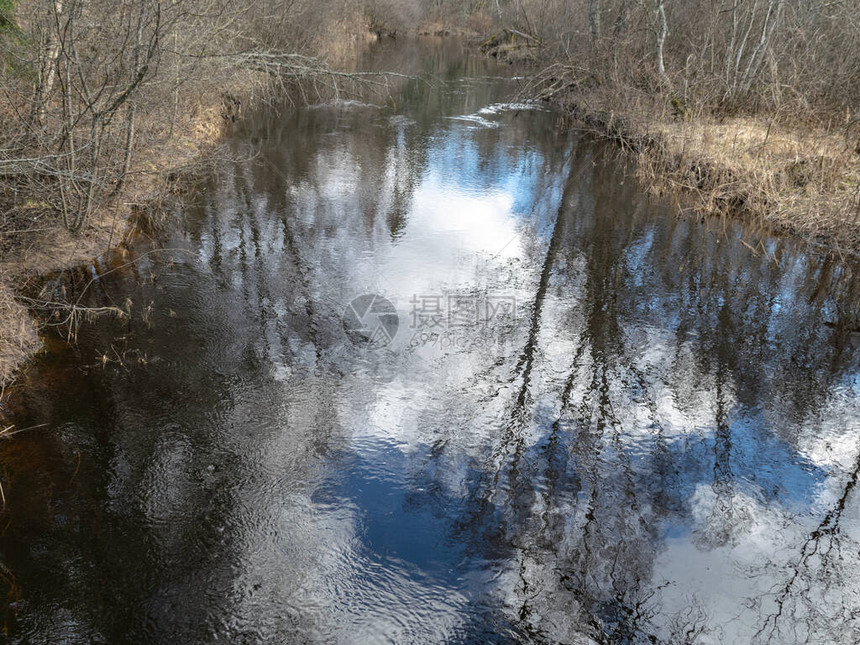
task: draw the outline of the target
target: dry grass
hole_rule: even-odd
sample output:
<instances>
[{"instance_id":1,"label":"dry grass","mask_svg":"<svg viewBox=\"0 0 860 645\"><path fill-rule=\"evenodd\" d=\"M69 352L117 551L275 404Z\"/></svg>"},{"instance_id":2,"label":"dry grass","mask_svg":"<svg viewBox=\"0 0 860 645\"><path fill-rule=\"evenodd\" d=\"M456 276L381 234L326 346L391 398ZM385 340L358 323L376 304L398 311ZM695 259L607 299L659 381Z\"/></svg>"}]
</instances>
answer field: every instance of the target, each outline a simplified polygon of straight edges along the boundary
<instances>
[{"instance_id":1,"label":"dry grass","mask_svg":"<svg viewBox=\"0 0 860 645\"><path fill-rule=\"evenodd\" d=\"M13 299L13 295L0 274L0 385L8 382L11 378L14 368L35 351L39 346L36 325L26 309Z\"/></svg>"},{"instance_id":2,"label":"dry grass","mask_svg":"<svg viewBox=\"0 0 860 645\"><path fill-rule=\"evenodd\" d=\"M662 194L692 198L694 209L706 213L741 217L776 232L786 232L841 254L860 255L860 144L852 128L856 129L850 117L823 125L772 115L718 118L706 113L692 115L674 107L669 96L597 82L585 69L555 65L523 91L554 102L597 135L614 140L637 157L639 175L647 189Z\"/></svg>"},{"instance_id":3,"label":"dry grass","mask_svg":"<svg viewBox=\"0 0 860 645\"><path fill-rule=\"evenodd\" d=\"M660 143L640 153L643 169L651 168L669 184L690 191L699 198L701 210L711 213L750 215L808 239L829 244L837 251L857 253L860 249L860 154L846 144L843 134L837 131L817 130L805 124L793 127L751 118L735 118L721 121L706 119L673 122L659 121L651 124L650 129Z\"/></svg>"},{"instance_id":4,"label":"dry grass","mask_svg":"<svg viewBox=\"0 0 860 645\"><path fill-rule=\"evenodd\" d=\"M370 27L365 20L354 17L343 17L332 24L317 37L313 45L313 51L317 52L331 65L335 67L342 67L347 66L357 58L358 53L362 51L369 43L377 40L378 36L370 31Z\"/></svg>"}]
</instances>

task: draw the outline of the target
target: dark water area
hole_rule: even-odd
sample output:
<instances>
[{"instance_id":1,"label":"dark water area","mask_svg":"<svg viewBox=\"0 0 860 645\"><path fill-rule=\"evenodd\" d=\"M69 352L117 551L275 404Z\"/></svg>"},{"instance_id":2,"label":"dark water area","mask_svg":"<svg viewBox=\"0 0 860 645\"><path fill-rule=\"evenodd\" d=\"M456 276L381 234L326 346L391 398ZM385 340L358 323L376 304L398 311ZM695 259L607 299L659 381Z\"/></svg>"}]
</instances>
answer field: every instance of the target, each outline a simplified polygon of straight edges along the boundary
<instances>
[{"instance_id":1,"label":"dark water area","mask_svg":"<svg viewBox=\"0 0 860 645\"><path fill-rule=\"evenodd\" d=\"M97 261L77 287L83 305L128 307L131 316L82 322L72 343L49 334L49 351L37 359L10 398L20 433L0 444L5 505L0 544L9 643L854 643L860 641L860 304L858 268L733 223L680 215L648 198L612 149L574 130L545 107L512 102L519 86L514 71L476 56L454 41L399 41L372 50L361 68L400 70L420 78L393 80L387 96L268 111L251 117L229 141L235 157L204 182L199 205L186 207L171 238L119 271Z\"/></svg>"}]
</instances>

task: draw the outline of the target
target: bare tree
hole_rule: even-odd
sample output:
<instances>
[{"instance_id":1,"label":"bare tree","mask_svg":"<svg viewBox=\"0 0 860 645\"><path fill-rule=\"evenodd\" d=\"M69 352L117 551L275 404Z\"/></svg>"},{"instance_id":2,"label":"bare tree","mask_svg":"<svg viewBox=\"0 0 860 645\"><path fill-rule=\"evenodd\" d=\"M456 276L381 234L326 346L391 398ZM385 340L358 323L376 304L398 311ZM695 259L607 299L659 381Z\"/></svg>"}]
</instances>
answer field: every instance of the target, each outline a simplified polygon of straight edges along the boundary
<instances>
[{"instance_id":1,"label":"bare tree","mask_svg":"<svg viewBox=\"0 0 860 645\"><path fill-rule=\"evenodd\" d=\"M626 31L628 23L630 10L630 0L621 0L613 29L614 35L617 37Z\"/></svg>"},{"instance_id":2,"label":"bare tree","mask_svg":"<svg viewBox=\"0 0 860 645\"><path fill-rule=\"evenodd\" d=\"M664 45L669 32L665 13L664 0L656 0L657 29L656 44L656 57L658 72L663 83L667 85L672 85L666 73L664 59Z\"/></svg>"},{"instance_id":3,"label":"bare tree","mask_svg":"<svg viewBox=\"0 0 860 645\"><path fill-rule=\"evenodd\" d=\"M55 0L51 4L45 32L41 48L38 68L39 72L32 108L32 115L41 122L45 115L45 103L52 92L56 77L57 64L60 51L60 42L57 34L57 30L52 28L62 20L63 10L63 0Z\"/></svg>"},{"instance_id":4,"label":"bare tree","mask_svg":"<svg viewBox=\"0 0 860 645\"><path fill-rule=\"evenodd\" d=\"M765 15L761 16L761 3L756 0L749 6L745 15L740 16L741 2L732 0L733 3L728 12L730 17L730 32L725 59L725 78L728 96L734 98L748 93L757 77L763 61L765 52L772 41L778 22L783 0L767 0ZM748 42L755 27L759 22L761 31L759 39L751 51L747 51Z\"/></svg>"},{"instance_id":5,"label":"bare tree","mask_svg":"<svg viewBox=\"0 0 860 645\"><path fill-rule=\"evenodd\" d=\"M590 32L593 39L598 39L601 34L601 9L600 0L589 0L588 5L588 16Z\"/></svg>"},{"instance_id":6,"label":"bare tree","mask_svg":"<svg viewBox=\"0 0 860 645\"><path fill-rule=\"evenodd\" d=\"M782 0L768 0L766 13L763 24L760 38L748 61L740 83L740 90L742 94L748 92L752 84L756 78L762 62L765 51L770 43L777 25L782 4Z\"/></svg>"}]
</instances>

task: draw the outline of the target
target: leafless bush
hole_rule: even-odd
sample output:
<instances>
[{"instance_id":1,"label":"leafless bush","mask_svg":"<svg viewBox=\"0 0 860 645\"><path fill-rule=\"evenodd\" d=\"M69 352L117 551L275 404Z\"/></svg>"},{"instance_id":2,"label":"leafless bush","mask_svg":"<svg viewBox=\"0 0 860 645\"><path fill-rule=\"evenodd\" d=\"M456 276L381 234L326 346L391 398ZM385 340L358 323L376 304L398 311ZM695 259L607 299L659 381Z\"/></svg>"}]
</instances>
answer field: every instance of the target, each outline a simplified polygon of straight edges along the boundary
<instances>
[{"instance_id":1,"label":"leafless bush","mask_svg":"<svg viewBox=\"0 0 860 645\"><path fill-rule=\"evenodd\" d=\"M650 91L667 85L685 110L709 110L730 113L778 110L782 118L819 118L836 112L856 114L860 107L860 1L852 0L819 3L802 0L630 0L496 0L474 5L488 8L497 23L540 36L547 45L547 58L568 60L573 64L591 69L602 82ZM453 7L459 3L444 0L441 4Z\"/></svg>"},{"instance_id":2,"label":"leafless bush","mask_svg":"<svg viewBox=\"0 0 860 645\"><path fill-rule=\"evenodd\" d=\"M140 113L167 126L177 117L179 88L207 46L194 35L193 24L223 15L223 6L191 0L129 0L122 2L99 0L34 0L20 3L16 12L21 36L7 39L7 56L17 63L4 69L1 111L8 117L0 157L0 179L24 197L34 199L45 209L59 214L68 230L79 231L98 204L120 189L131 169ZM12 208L22 201L13 198Z\"/></svg>"},{"instance_id":3,"label":"leafless bush","mask_svg":"<svg viewBox=\"0 0 860 645\"><path fill-rule=\"evenodd\" d=\"M348 19L360 30L372 25L391 32L419 17L419 4L377 0L328 2L256 0L237 2L222 0L23 0L13 7L9 0L2 0L4 27L0 26L0 112L5 126L0 135L0 213L4 213L6 240L21 228L12 214L26 208L62 222L70 231L79 231L95 211L119 196L129 176L150 172L135 166L135 158L146 158L149 166L166 165L156 151L160 145L169 158L178 123L188 126L187 115L218 105L223 95L231 97L226 119L234 120L241 110L240 94L284 85L284 79L335 87L338 74L317 57L328 26Z\"/></svg>"}]
</instances>

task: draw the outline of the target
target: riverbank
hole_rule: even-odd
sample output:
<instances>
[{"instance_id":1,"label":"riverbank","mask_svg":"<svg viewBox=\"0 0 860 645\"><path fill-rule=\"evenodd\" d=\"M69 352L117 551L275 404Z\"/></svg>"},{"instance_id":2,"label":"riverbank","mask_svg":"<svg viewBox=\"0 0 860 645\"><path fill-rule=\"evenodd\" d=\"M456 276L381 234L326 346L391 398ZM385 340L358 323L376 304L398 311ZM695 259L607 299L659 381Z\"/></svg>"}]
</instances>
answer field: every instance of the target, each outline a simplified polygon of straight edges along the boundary
<instances>
[{"instance_id":1,"label":"riverbank","mask_svg":"<svg viewBox=\"0 0 860 645\"><path fill-rule=\"evenodd\" d=\"M195 109L173 123L174 134L142 148L135 164L135 171L119 194L93 212L85 227L78 233L69 232L57 218L38 204L14 209L14 224L0 230L0 241L4 246L0 269L0 385L8 384L17 368L40 348L38 319L15 296L30 289L44 276L88 264L113 252L124 253L130 240L139 234L151 231L152 221L164 216L169 200L176 195L181 183L214 148L228 124L221 110L221 99L216 87L211 89L216 99L208 105L198 104Z\"/></svg>"},{"instance_id":2,"label":"riverbank","mask_svg":"<svg viewBox=\"0 0 860 645\"><path fill-rule=\"evenodd\" d=\"M836 256L860 256L860 141L853 132L851 115L825 122L793 122L778 115L718 117L704 114L689 115L678 102L667 96L650 96L601 85L588 89L552 77L552 84L543 83L535 95L554 104L596 135L613 140L636 159L638 175L647 191L677 200L682 209L723 217L738 217L769 232L790 234Z\"/></svg>"},{"instance_id":3,"label":"riverbank","mask_svg":"<svg viewBox=\"0 0 860 645\"><path fill-rule=\"evenodd\" d=\"M36 290L46 276L93 264L99 258L126 254L131 240L142 234L151 235L165 222L172 203L187 192L189 183L203 165L211 161L220 141L253 106L289 89L286 84L272 83L266 72L237 65L231 72L212 79L195 78L193 90L188 89L172 107L168 104L159 105L158 112L138 116L136 142L132 168L119 190L95 208L80 231L70 232L49 202L13 197L0 202L0 211L5 211L0 222L0 388L8 386L19 368L40 349L39 329L41 324L32 310L22 304L19 294ZM332 21L310 47L320 56L319 65L348 66L368 44L379 38L358 20ZM16 195L15 186L3 185L6 195Z\"/></svg>"}]
</instances>

